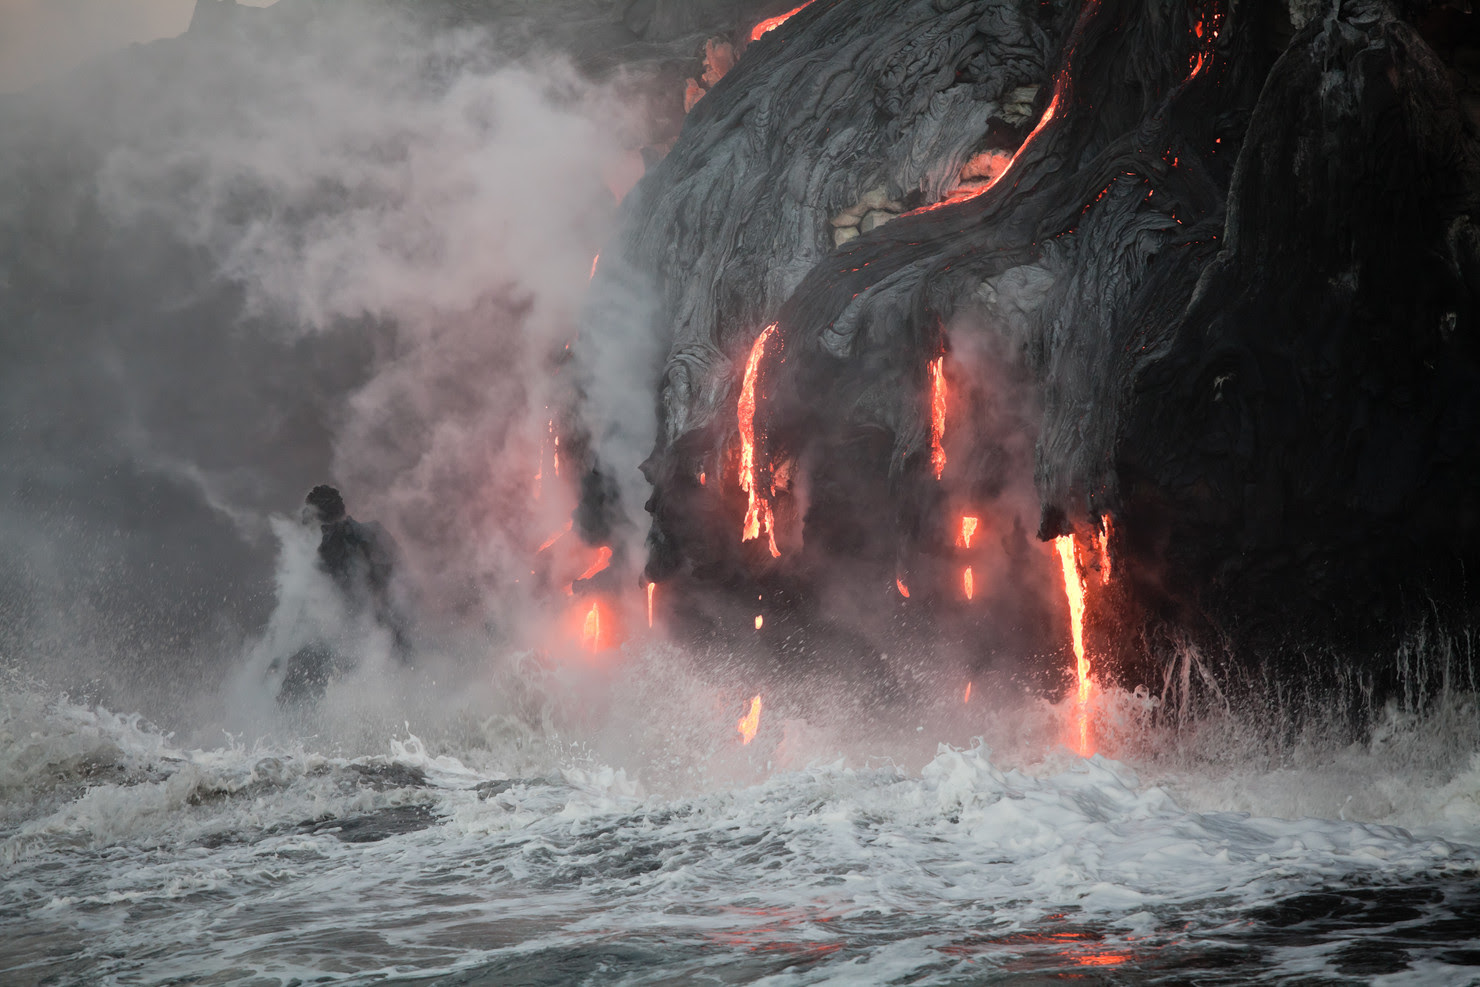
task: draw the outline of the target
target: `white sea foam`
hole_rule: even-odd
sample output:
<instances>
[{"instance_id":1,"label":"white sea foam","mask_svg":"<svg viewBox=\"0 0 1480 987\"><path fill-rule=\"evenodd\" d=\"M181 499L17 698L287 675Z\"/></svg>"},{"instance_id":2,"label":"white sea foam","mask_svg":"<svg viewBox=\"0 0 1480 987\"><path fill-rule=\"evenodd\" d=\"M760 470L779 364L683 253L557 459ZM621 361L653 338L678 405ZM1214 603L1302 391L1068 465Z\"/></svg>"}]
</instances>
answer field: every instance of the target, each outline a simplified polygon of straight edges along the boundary
<instances>
[{"instance_id":1,"label":"white sea foam","mask_svg":"<svg viewBox=\"0 0 1480 987\"><path fill-rule=\"evenodd\" d=\"M466 729L408 722L375 753L323 754L302 739L186 749L138 719L22 690L5 697L0 725L0 779L5 791L0 912L15 929L0 964L22 983L67 970L82 981L216 975L221 983L327 976L348 982L478 971L494 979L557 983L592 975L615 983L702 977L796 983L944 980L1112 965L1144 970L1222 949L1251 976L1339 973L1349 941L1443 918L1452 889L1473 886L1480 857L1480 764L1474 754L1439 759L1432 731L1460 728L1418 718L1371 741L1262 767L1215 759L1186 732L1159 737L1146 727L1124 760L1077 757L1051 740L1064 734L1065 707L958 708L933 723L801 716L806 703L773 690L757 741L743 747L733 725L741 691L676 675L668 704L648 683L613 681L616 696L647 698L639 709L614 703L584 737L547 742L562 753L550 771L512 777L500 768L520 761L493 733L470 745ZM1259 909L1319 895L1410 894L1428 895L1408 919L1375 916L1373 931L1283 937ZM1464 982L1467 940L1414 948L1401 982ZM1099 710L1114 736L1107 719L1134 698L1105 696ZM989 742L934 743L978 726ZM35 943L71 942L62 959ZM1301 808L1335 806L1324 818L1301 817ZM1403 767L1422 762L1428 773L1405 777ZM675 765L687 742L694 764Z\"/></svg>"}]
</instances>

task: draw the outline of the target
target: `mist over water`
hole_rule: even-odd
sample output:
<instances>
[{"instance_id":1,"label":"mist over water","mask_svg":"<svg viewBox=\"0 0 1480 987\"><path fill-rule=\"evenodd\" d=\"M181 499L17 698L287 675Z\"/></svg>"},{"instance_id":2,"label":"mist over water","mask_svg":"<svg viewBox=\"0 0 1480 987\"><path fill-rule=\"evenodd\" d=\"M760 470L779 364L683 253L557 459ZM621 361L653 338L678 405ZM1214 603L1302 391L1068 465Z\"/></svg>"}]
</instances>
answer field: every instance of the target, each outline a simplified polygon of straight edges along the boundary
<instances>
[{"instance_id":1,"label":"mist over water","mask_svg":"<svg viewBox=\"0 0 1480 987\"><path fill-rule=\"evenodd\" d=\"M0 103L0 124L29 137L0 145L0 238L23 247L1 264L0 448L0 978L10 982L428 983L965 982L1205 970L1211 983L1273 976L1472 982L1480 923L1480 734L1473 648L1462 634L1414 638L1404 661L1453 669L1443 688L1376 708L1273 693L1262 706L1164 686L1217 673L1191 652L1155 688L1098 688L1089 710L1095 757L1071 753L1077 710L1064 693L970 672L966 661L864 641L854 662L778 661L765 642L673 645L629 611L625 643L595 655L583 649L554 569L584 566L586 548L568 535L532 573L533 549L571 517L573 490L546 473L552 422L575 392L634 524L616 536L637 553L659 340L644 334L648 299L586 294L646 125L621 79L595 83L556 54L509 51L496 31L345 11L305 15L249 48L216 41L111 57ZM318 532L297 519L304 492L323 480L342 487L351 514L387 526L419 617L414 663L400 660L382 628L355 628L355 663L309 706L279 703L271 664L328 627L352 624L315 557ZM1021 468L1030 459L1016 400L1002 407L1004 456ZM757 736L743 745L736 724L753 695L765 698ZM1004 509L1030 509L1020 485L1003 492Z\"/></svg>"}]
</instances>

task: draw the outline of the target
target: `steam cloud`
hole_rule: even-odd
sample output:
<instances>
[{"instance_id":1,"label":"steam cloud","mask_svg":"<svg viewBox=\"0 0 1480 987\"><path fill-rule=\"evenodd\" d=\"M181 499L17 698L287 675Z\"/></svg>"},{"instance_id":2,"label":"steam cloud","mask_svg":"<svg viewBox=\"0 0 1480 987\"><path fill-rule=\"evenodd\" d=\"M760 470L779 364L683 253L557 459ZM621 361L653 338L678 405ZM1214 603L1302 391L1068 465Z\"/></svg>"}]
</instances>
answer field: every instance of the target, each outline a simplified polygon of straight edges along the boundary
<instances>
[{"instance_id":1,"label":"steam cloud","mask_svg":"<svg viewBox=\"0 0 1480 987\"><path fill-rule=\"evenodd\" d=\"M309 10L227 36L168 41L107 59L63 84L38 87L1 106L10 149L0 152L0 239L17 246L0 298L13 349L3 375L4 459L15 464L0 501L0 604L8 618L7 658L42 665L65 682L95 678L105 692L147 668L164 678L220 681L223 643L254 633L270 607L271 515L294 511L308 486L328 478L342 486L351 514L380 521L395 535L428 612L451 621L506 626L519 611L527 548L568 516L569 499L533 496L545 425L571 385L553 361L574 338L592 261L610 225L615 199L601 178L628 167L642 124L610 87L594 85L553 55L501 56L507 41L480 29L434 29L408 16ZM603 326L604 353L623 352L628 319ZM591 409L629 414L620 396L598 395ZM598 434L620 430L614 422L593 422Z\"/></svg>"}]
</instances>

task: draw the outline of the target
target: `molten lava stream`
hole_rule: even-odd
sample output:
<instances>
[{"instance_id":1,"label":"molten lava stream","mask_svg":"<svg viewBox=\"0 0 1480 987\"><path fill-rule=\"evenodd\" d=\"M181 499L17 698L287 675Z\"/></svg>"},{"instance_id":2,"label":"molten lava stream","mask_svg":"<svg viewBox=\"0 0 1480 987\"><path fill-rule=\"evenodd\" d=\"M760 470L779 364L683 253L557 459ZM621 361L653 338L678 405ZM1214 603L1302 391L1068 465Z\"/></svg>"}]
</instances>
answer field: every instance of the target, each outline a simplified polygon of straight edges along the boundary
<instances>
[{"instance_id":1,"label":"molten lava stream","mask_svg":"<svg viewBox=\"0 0 1480 987\"><path fill-rule=\"evenodd\" d=\"M942 445L946 421L947 392L943 371L943 355L928 364L931 381L931 461L935 479L940 480L947 461L946 455Z\"/></svg>"},{"instance_id":2,"label":"molten lava stream","mask_svg":"<svg viewBox=\"0 0 1480 987\"><path fill-rule=\"evenodd\" d=\"M757 41L764 35L775 29L811 4L812 0L808 0L797 7L783 14L765 19L756 24L750 35L750 41Z\"/></svg>"},{"instance_id":3,"label":"molten lava stream","mask_svg":"<svg viewBox=\"0 0 1480 987\"><path fill-rule=\"evenodd\" d=\"M1076 661L1077 692L1076 701L1076 719L1078 730L1077 752L1086 757L1091 753L1088 735L1088 703L1091 692L1090 667L1085 651L1083 635L1083 624L1085 604L1085 586L1078 569L1075 541L1073 535L1060 535L1054 541L1062 566L1066 596L1070 612L1072 640Z\"/></svg>"},{"instance_id":4,"label":"molten lava stream","mask_svg":"<svg viewBox=\"0 0 1480 987\"><path fill-rule=\"evenodd\" d=\"M600 649L601 621L599 603L594 600L584 619L582 634L582 644L594 653Z\"/></svg>"},{"instance_id":5,"label":"molten lava stream","mask_svg":"<svg viewBox=\"0 0 1480 987\"><path fill-rule=\"evenodd\" d=\"M654 598L656 582L649 582L646 587L647 621L649 629L653 628L654 624Z\"/></svg>"},{"instance_id":6,"label":"molten lava stream","mask_svg":"<svg viewBox=\"0 0 1480 987\"><path fill-rule=\"evenodd\" d=\"M972 539L979 526L979 518L972 516L961 516L960 533L957 542L958 547L970 549Z\"/></svg>"},{"instance_id":7,"label":"molten lava stream","mask_svg":"<svg viewBox=\"0 0 1480 987\"><path fill-rule=\"evenodd\" d=\"M1110 551L1111 518L1108 513L1101 516L1102 529L1096 536L1100 568L1100 581L1102 585L1108 585L1112 577L1112 562Z\"/></svg>"},{"instance_id":8,"label":"molten lava stream","mask_svg":"<svg viewBox=\"0 0 1480 987\"><path fill-rule=\"evenodd\" d=\"M737 727L742 739L742 745L748 745L754 738L757 732L762 709L762 700L760 695L755 695L750 701L749 711L739 720Z\"/></svg>"},{"instance_id":9,"label":"molten lava stream","mask_svg":"<svg viewBox=\"0 0 1480 987\"><path fill-rule=\"evenodd\" d=\"M598 549L596 558L588 568L578 577L578 581L588 579L605 570L609 565L614 551L609 547L603 546Z\"/></svg>"},{"instance_id":10,"label":"molten lava stream","mask_svg":"<svg viewBox=\"0 0 1480 987\"><path fill-rule=\"evenodd\" d=\"M755 450L756 387L760 363L768 343L779 327L773 322L756 338L747 360L737 411L737 417L741 441L740 481L742 489L748 494L748 508L742 528L742 541L754 540L765 530L769 538L769 550L773 558L781 556L775 541L774 520L770 503L760 490L761 483Z\"/></svg>"}]
</instances>

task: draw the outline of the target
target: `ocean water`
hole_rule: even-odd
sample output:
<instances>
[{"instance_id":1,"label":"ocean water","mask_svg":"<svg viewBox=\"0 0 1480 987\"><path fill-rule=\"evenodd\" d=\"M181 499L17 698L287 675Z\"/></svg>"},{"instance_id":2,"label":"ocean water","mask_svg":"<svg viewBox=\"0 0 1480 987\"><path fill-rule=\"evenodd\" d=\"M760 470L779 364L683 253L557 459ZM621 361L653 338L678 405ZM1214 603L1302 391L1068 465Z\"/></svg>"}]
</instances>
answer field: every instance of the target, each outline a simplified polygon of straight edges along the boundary
<instances>
[{"instance_id":1,"label":"ocean water","mask_svg":"<svg viewBox=\"0 0 1480 987\"><path fill-rule=\"evenodd\" d=\"M736 730L746 691L709 682L664 650L629 655L588 682L545 686L569 706L519 707L507 689L387 698L387 681L336 686L313 716L262 725L256 736L201 728L172 735L133 715L53 694L34 682L7 680L0 709L0 979L5 984L993 984L1480 983L1480 758L1473 701L1449 696L1421 716L1392 711L1359 741L1314 734L1276 742L1236 716L1157 726L1140 696L1100 693L1092 715L1098 752L1086 759L1067 749L1072 706L942 692L937 702L880 710L813 684L792 694L770 682L758 735L746 746Z\"/></svg>"}]
</instances>

